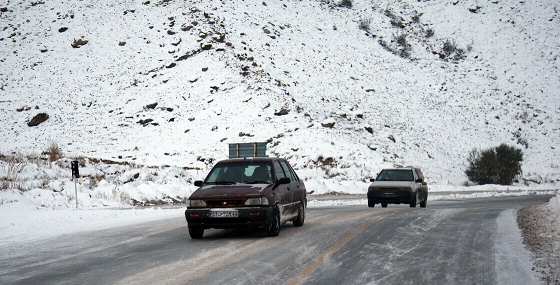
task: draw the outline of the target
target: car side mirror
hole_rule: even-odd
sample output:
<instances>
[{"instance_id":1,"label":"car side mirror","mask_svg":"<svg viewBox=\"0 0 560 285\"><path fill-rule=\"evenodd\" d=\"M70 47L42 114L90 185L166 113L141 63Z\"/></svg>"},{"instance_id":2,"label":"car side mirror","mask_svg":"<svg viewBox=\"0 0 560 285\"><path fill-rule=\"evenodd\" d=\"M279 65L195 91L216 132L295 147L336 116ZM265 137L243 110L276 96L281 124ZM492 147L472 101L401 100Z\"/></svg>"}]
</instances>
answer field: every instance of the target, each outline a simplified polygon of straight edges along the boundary
<instances>
[{"instance_id":1,"label":"car side mirror","mask_svg":"<svg viewBox=\"0 0 560 285\"><path fill-rule=\"evenodd\" d=\"M198 187L201 187L203 185L203 181L199 180L195 180L197 181L194 181L194 185Z\"/></svg>"},{"instance_id":2,"label":"car side mirror","mask_svg":"<svg viewBox=\"0 0 560 285\"><path fill-rule=\"evenodd\" d=\"M422 183L423 181L423 179L420 179L420 178L415 181L418 183Z\"/></svg>"},{"instance_id":3,"label":"car side mirror","mask_svg":"<svg viewBox=\"0 0 560 285\"><path fill-rule=\"evenodd\" d=\"M277 184L279 185L284 184L289 184L291 182L290 178L284 177L285 178L281 178L277 180Z\"/></svg>"},{"instance_id":4,"label":"car side mirror","mask_svg":"<svg viewBox=\"0 0 560 285\"><path fill-rule=\"evenodd\" d=\"M369 179L370 182L374 182L376 180L372 178Z\"/></svg>"}]
</instances>

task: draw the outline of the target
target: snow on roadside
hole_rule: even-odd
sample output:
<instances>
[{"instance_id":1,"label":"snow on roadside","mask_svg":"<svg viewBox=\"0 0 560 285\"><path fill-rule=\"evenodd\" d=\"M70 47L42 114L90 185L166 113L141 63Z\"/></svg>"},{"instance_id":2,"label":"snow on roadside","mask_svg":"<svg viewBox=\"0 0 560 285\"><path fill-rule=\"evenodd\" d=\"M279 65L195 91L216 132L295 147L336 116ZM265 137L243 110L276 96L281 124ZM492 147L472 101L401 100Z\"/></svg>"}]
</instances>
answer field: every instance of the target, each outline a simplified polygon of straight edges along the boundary
<instances>
[{"instance_id":1,"label":"snow on roadside","mask_svg":"<svg viewBox=\"0 0 560 285\"><path fill-rule=\"evenodd\" d=\"M536 271L543 283L550 284L560 284L560 273L558 270L560 263L560 195L558 194L546 204L526 207L520 210L517 215L518 217L517 221L520 228L522 229L524 241L527 248L532 251L533 259L535 266L534 271Z\"/></svg>"},{"instance_id":2,"label":"snow on roadside","mask_svg":"<svg viewBox=\"0 0 560 285\"><path fill-rule=\"evenodd\" d=\"M128 226L163 219L175 218L182 216L184 209L140 208L114 208L81 210L71 209L47 210L37 210L34 204L21 202L5 204L0 207L0 246L6 245L16 242L24 242L39 239L80 232L101 230L123 226Z\"/></svg>"},{"instance_id":3,"label":"snow on roadside","mask_svg":"<svg viewBox=\"0 0 560 285\"><path fill-rule=\"evenodd\" d=\"M110 162L100 162L94 159L80 158L80 177L76 184L72 181L69 158L64 158L54 162L43 161L39 158L19 158L20 170L16 174L10 171L14 163L0 160L0 182L3 189L0 193L0 208L5 204L21 201L25 204L33 204L36 208L55 209L65 209L75 207L77 186L79 208L116 207L126 207L134 205L167 204L183 203L196 188L191 182L201 174L198 170L186 169L175 167L150 167L131 164L118 164Z\"/></svg>"},{"instance_id":4,"label":"snow on roadside","mask_svg":"<svg viewBox=\"0 0 560 285\"><path fill-rule=\"evenodd\" d=\"M521 232L516 223L516 215L513 209L509 209L502 212L498 217L496 222L497 224L494 255L496 263L497 283L500 284L539 284L538 279L532 271L533 265L530 254L524 247Z\"/></svg>"}]
</instances>

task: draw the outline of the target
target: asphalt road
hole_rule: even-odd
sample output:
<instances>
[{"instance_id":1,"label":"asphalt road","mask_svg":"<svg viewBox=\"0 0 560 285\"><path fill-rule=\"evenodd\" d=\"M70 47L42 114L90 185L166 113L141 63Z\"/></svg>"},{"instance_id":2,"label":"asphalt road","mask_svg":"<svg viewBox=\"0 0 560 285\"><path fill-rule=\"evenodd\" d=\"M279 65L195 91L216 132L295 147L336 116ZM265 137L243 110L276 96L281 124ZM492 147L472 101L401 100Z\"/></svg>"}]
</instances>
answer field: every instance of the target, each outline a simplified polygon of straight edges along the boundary
<instances>
[{"instance_id":1,"label":"asphalt road","mask_svg":"<svg viewBox=\"0 0 560 285\"><path fill-rule=\"evenodd\" d=\"M502 212L546 202L551 195L528 196L472 199L455 201L436 201L429 203L427 208L412 208L402 205L391 205L387 208L360 206L317 208L308 209L305 226L293 227L290 223L283 226L278 237L267 237L262 233L249 230L207 230L202 240L191 240L183 217L120 228L65 236L32 243L23 243L0 248L0 284L299 284L497 284L500 270L506 270L496 264L496 241L500 238L496 220Z\"/></svg>"}]
</instances>

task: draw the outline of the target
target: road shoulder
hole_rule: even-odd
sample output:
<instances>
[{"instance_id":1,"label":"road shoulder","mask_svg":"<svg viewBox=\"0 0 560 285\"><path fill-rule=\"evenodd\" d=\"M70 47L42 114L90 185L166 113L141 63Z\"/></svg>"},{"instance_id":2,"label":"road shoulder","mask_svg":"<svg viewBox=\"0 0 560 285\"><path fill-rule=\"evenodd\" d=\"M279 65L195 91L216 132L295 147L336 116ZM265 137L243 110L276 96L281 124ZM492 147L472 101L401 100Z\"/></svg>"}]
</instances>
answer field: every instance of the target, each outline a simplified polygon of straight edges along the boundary
<instances>
[{"instance_id":1,"label":"road shoulder","mask_svg":"<svg viewBox=\"0 0 560 285\"><path fill-rule=\"evenodd\" d=\"M530 253L523 245L523 240L521 232L516 223L516 213L512 208L501 212L496 221L497 222L494 251L495 265L498 284L539 284L538 279L532 270L533 266Z\"/></svg>"},{"instance_id":2,"label":"road shoulder","mask_svg":"<svg viewBox=\"0 0 560 285\"><path fill-rule=\"evenodd\" d=\"M517 222L522 231L524 240L526 246L532 253L534 259L535 267L534 271L536 271L542 281L547 284L560 284L560 271L557 269L560 268L560 216L559 197L555 196L548 203L540 205L525 207L518 212Z\"/></svg>"}]
</instances>

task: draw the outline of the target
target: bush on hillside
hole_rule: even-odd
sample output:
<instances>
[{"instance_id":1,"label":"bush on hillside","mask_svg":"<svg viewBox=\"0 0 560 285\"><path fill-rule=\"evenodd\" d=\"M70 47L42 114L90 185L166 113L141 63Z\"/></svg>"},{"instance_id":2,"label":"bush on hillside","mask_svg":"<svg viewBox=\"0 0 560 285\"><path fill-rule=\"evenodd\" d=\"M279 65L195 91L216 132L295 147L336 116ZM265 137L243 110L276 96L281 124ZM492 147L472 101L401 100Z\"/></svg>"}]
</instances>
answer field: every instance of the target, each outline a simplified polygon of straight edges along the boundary
<instances>
[{"instance_id":1,"label":"bush on hillside","mask_svg":"<svg viewBox=\"0 0 560 285\"><path fill-rule=\"evenodd\" d=\"M396 55L406 59L410 59L411 55L412 47L407 40L407 35L409 34L402 33L393 34L393 40L389 43L381 39L377 42L386 50Z\"/></svg>"},{"instance_id":2,"label":"bush on hillside","mask_svg":"<svg viewBox=\"0 0 560 285\"><path fill-rule=\"evenodd\" d=\"M359 21L359 28L364 31L369 32L370 28L371 20L371 18L361 18Z\"/></svg>"},{"instance_id":3,"label":"bush on hillside","mask_svg":"<svg viewBox=\"0 0 560 285\"><path fill-rule=\"evenodd\" d=\"M465 52L463 49L459 48L455 41L451 40L446 40L443 45L442 52L442 53L446 59L447 58L454 60L461 60L465 58Z\"/></svg>"},{"instance_id":4,"label":"bush on hillside","mask_svg":"<svg viewBox=\"0 0 560 285\"><path fill-rule=\"evenodd\" d=\"M469 165L465 172L469 180L477 184L492 184L511 185L514 181L515 177L521 174L521 163L523 160L523 154L522 150L513 146L509 146L505 144L502 144L497 147L481 150L475 149L471 151L467 160Z\"/></svg>"}]
</instances>

